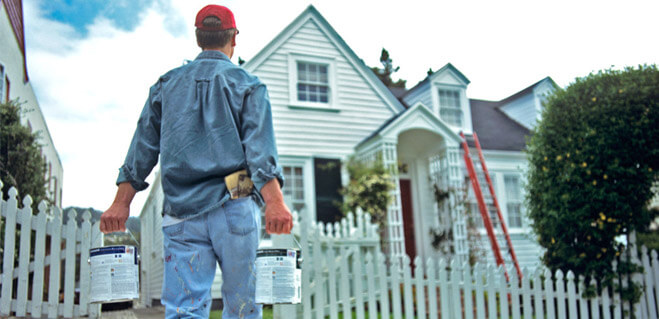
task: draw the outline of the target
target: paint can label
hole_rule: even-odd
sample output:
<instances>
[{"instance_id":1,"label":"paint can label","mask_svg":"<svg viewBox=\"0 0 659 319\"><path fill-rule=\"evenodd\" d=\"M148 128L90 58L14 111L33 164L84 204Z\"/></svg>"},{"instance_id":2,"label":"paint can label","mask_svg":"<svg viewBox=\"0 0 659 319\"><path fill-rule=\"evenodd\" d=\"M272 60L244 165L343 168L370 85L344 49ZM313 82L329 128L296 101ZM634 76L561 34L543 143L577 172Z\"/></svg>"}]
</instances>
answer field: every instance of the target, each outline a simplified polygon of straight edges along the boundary
<instances>
[{"instance_id":1,"label":"paint can label","mask_svg":"<svg viewBox=\"0 0 659 319\"><path fill-rule=\"evenodd\" d=\"M135 299L139 298L139 271L137 253L134 246L111 246L90 249L91 287L90 302L94 303L101 302L114 302Z\"/></svg>"},{"instance_id":2,"label":"paint can label","mask_svg":"<svg viewBox=\"0 0 659 319\"><path fill-rule=\"evenodd\" d=\"M301 269L298 269L297 263L298 251L291 249L262 249L257 252L256 267L256 303L263 304L297 304L301 302Z\"/></svg>"}]
</instances>

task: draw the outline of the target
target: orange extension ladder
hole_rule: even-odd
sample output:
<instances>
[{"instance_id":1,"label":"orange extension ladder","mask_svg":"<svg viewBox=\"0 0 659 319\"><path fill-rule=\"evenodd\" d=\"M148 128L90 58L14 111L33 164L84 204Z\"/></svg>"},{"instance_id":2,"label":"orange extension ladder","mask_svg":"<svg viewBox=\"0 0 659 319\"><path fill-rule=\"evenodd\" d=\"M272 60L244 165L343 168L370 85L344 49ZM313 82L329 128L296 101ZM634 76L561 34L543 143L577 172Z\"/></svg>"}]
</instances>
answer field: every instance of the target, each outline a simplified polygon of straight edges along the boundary
<instances>
[{"instance_id":1,"label":"orange extension ladder","mask_svg":"<svg viewBox=\"0 0 659 319\"><path fill-rule=\"evenodd\" d=\"M478 205L480 213L490 241L497 265L504 265L504 261L500 250L498 242L494 233L494 229L486 206L485 201L478 178L469 150L466 137L463 132L460 132L464 154L463 154L466 166ZM478 138L474 131L473 137L485 178L497 213L511 258L514 264L519 278L522 279L522 273L518 263L516 255L504 220L497 199L489 173L487 169ZM509 277L505 266L503 267L507 280Z\"/></svg>"}]
</instances>

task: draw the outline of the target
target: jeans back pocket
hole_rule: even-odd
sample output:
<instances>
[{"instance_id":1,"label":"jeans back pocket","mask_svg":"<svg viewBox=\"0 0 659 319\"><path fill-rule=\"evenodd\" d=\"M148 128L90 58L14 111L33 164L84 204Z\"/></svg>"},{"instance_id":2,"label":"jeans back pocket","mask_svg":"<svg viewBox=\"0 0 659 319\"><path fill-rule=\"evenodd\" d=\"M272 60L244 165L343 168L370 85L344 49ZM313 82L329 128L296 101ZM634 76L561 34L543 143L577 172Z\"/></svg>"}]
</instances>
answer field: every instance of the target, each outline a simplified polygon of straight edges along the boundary
<instances>
[{"instance_id":1,"label":"jeans back pocket","mask_svg":"<svg viewBox=\"0 0 659 319\"><path fill-rule=\"evenodd\" d=\"M228 226L230 233L237 235L245 235L250 233L257 228L256 211L257 211L255 203L251 196L241 198L228 200L224 205L224 210Z\"/></svg>"}]
</instances>

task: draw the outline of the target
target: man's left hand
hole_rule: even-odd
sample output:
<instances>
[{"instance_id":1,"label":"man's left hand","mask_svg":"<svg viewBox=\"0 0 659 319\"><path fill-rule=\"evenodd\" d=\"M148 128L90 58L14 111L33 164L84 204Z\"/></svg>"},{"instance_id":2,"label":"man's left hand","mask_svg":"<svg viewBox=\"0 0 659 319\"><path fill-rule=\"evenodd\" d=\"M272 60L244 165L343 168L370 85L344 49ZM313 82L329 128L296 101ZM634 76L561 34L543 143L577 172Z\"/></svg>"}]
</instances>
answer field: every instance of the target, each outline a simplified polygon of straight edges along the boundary
<instances>
[{"instance_id":1,"label":"man's left hand","mask_svg":"<svg viewBox=\"0 0 659 319\"><path fill-rule=\"evenodd\" d=\"M266 232L269 234L290 234L293 227L293 221L291 213L289 209L283 201L278 201L266 204L265 214Z\"/></svg>"}]
</instances>

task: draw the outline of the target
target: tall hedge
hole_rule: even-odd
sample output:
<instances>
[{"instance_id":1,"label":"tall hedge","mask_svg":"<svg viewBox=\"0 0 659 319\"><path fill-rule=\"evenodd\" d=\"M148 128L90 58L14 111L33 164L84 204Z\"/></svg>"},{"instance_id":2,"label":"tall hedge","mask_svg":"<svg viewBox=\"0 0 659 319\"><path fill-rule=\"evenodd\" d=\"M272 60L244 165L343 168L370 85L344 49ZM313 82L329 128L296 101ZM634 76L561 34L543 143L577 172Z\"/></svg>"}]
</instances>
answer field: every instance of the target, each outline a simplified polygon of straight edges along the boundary
<instances>
[{"instance_id":1,"label":"tall hedge","mask_svg":"<svg viewBox=\"0 0 659 319\"><path fill-rule=\"evenodd\" d=\"M564 90L558 90L547 99L540 121L528 143L530 165L527 198L532 228L537 233L539 242L546 250L542 261L552 270L573 270L576 274L613 277L612 263L623 249L613 238L646 228L655 215L647 209L652 196L651 185L658 180L659 162L659 72L654 65L628 68L623 71L607 70L578 79Z\"/></svg>"}]
</instances>

